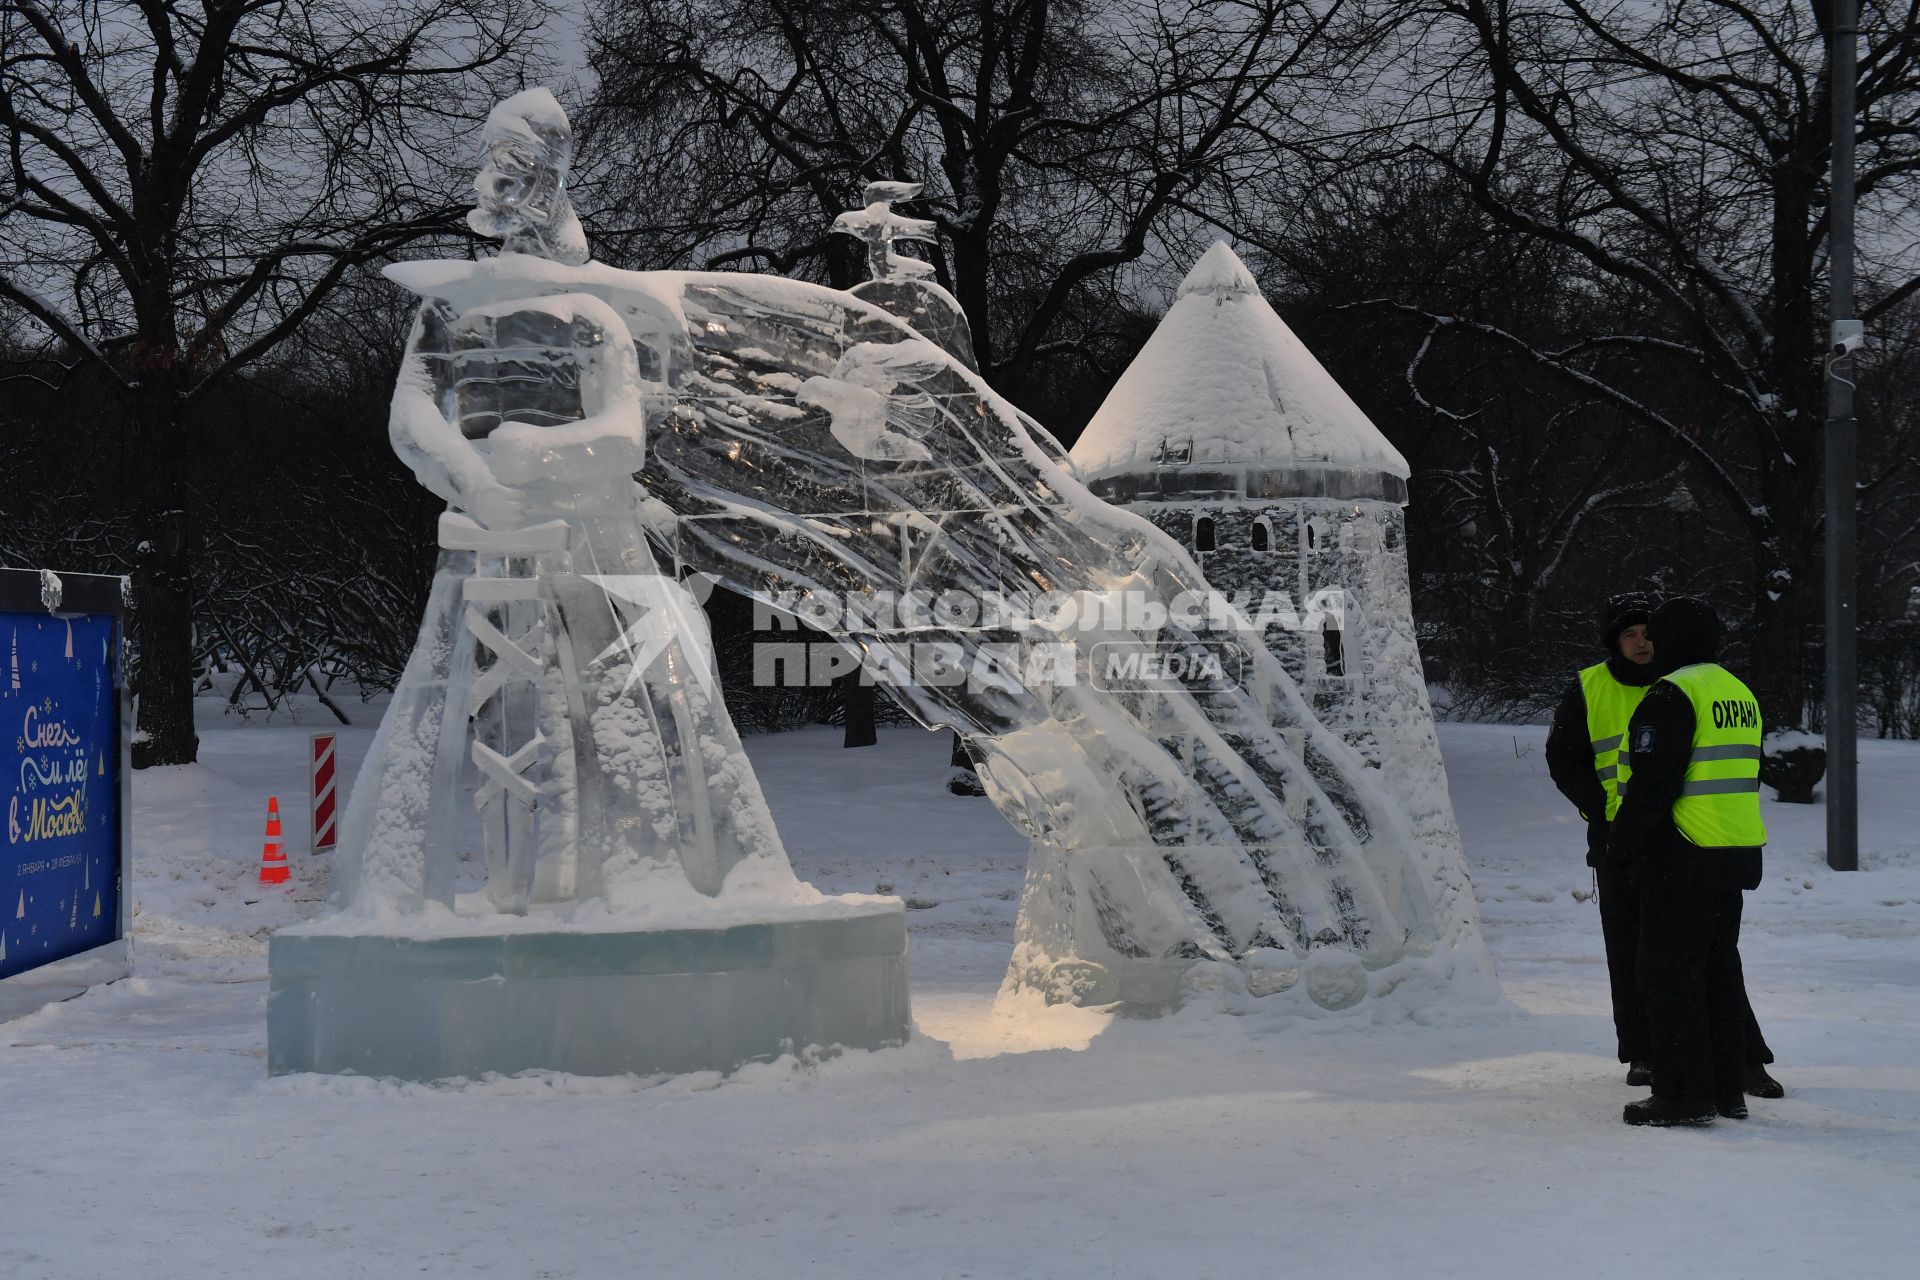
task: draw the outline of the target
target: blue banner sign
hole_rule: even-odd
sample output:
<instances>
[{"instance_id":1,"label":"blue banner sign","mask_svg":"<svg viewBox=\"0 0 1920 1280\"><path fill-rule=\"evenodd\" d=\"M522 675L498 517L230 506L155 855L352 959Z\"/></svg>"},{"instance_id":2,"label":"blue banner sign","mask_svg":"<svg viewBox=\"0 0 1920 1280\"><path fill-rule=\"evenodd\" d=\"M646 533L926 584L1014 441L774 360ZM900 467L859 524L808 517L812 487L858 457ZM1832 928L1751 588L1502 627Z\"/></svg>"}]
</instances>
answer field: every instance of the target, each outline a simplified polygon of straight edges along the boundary
<instances>
[{"instance_id":1,"label":"blue banner sign","mask_svg":"<svg viewBox=\"0 0 1920 1280\"><path fill-rule=\"evenodd\" d=\"M108 614L57 615L0 610L0 979L112 942L119 936L121 802L116 619Z\"/></svg>"}]
</instances>

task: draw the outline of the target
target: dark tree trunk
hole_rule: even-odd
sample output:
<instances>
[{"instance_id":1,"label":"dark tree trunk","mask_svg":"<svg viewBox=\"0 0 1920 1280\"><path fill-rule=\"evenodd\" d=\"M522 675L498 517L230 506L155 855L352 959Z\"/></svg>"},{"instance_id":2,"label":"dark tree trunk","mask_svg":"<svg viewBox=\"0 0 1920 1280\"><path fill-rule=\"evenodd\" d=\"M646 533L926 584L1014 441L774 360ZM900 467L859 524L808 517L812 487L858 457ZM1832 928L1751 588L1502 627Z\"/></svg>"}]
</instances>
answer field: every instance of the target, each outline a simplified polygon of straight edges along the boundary
<instances>
[{"instance_id":1,"label":"dark tree trunk","mask_svg":"<svg viewBox=\"0 0 1920 1280\"><path fill-rule=\"evenodd\" d=\"M1749 636L1749 670L1745 673L1770 728L1803 727L1806 710L1804 667L1811 612L1818 609L1819 591L1818 536L1815 525L1820 506L1814 484L1818 469L1783 456L1771 464L1761 478L1760 487L1770 526L1755 545L1755 596ZM1780 438L1794 439L1785 433L1793 424L1786 423Z\"/></svg>"},{"instance_id":2,"label":"dark tree trunk","mask_svg":"<svg viewBox=\"0 0 1920 1280\"><path fill-rule=\"evenodd\" d=\"M877 745L876 716L876 688L861 678L862 673L857 671L851 675L840 677L845 711L845 730L842 748L856 748Z\"/></svg>"},{"instance_id":3,"label":"dark tree trunk","mask_svg":"<svg viewBox=\"0 0 1920 1280\"><path fill-rule=\"evenodd\" d=\"M1748 681L1760 703L1768 728L1802 727L1805 712L1803 668L1808 602L1813 593L1805 558L1781 555L1777 566L1762 569L1751 631Z\"/></svg>"},{"instance_id":4,"label":"dark tree trunk","mask_svg":"<svg viewBox=\"0 0 1920 1280\"><path fill-rule=\"evenodd\" d=\"M1824 112L1802 122L1773 169L1772 288L1767 311L1773 346L1759 367L1764 380L1781 398L1783 410L1755 434L1778 445L1764 451L1759 495L1772 527L1761 543L1750 662L1752 685L1770 727L1804 727L1808 710L1807 647L1819 621L1821 593L1821 470L1825 393L1815 301L1815 265L1818 255L1808 210L1817 209L1826 167L1827 122Z\"/></svg>"},{"instance_id":5,"label":"dark tree trunk","mask_svg":"<svg viewBox=\"0 0 1920 1280\"><path fill-rule=\"evenodd\" d=\"M969 232L966 236L952 234L952 262L955 296L970 327L977 367L990 383L994 383L994 364L997 354L991 314L991 286L989 274L989 254L984 239Z\"/></svg>"},{"instance_id":6,"label":"dark tree trunk","mask_svg":"<svg viewBox=\"0 0 1920 1280\"><path fill-rule=\"evenodd\" d=\"M188 492L177 413L169 392L160 403L137 406L131 481L136 498L137 547L134 580L134 628L139 650L137 729L142 736L134 751L135 767L195 763L198 743L193 718L192 624L193 620L193 574L198 552L198 538Z\"/></svg>"},{"instance_id":7,"label":"dark tree trunk","mask_svg":"<svg viewBox=\"0 0 1920 1280\"><path fill-rule=\"evenodd\" d=\"M957 732L952 734L949 775L947 788L952 794L974 796L985 796L985 789L962 736Z\"/></svg>"}]
</instances>

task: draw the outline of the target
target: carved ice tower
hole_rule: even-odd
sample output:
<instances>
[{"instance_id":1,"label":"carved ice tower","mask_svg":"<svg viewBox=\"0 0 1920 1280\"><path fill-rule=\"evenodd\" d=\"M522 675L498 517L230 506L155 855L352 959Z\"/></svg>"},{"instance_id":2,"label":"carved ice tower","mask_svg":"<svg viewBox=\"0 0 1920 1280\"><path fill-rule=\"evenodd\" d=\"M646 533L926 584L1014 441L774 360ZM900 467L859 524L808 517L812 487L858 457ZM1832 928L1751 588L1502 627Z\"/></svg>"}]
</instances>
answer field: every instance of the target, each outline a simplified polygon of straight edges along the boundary
<instances>
[{"instance_id":1,"label":"carved ice tower","mask_svg":"<svg viewBox=\"0 0 1920 1280\"><path fill-rule=\"evenodd\" d=\"M1306 695L1319 719L1355 747L1405 809L1421 841L1457 852L1459 841L1414 634L1405 543L1408 464L1271 307L1243 263L1225 243L1216 243L1196 262L1157 329L1087 426L1070 455L1093 492L1150 520L1193 552L1211 586L1233 597L1262 627L1266 644Z\"/></svg>"}]
</instances>

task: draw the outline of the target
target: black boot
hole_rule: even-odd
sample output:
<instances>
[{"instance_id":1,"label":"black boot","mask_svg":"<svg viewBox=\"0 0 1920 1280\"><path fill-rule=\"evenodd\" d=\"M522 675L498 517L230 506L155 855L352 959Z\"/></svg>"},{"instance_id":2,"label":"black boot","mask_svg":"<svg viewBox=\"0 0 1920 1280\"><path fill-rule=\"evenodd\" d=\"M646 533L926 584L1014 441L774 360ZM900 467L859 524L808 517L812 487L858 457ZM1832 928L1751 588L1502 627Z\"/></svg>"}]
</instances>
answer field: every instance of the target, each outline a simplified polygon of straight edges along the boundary
<instances>
[{"instance_id":1,"label":"black boot","mask_svg":"<svg viewBox=\"0 0 1920 1280\"><path fill-rule=\"evenodd\" d=\"M1744 1120L1750 1117L1744 1094L1733 1093L1719 1097L1716 1101L1715 1106L1717 1113L1721 1118L1739 1120Z\"/></svg>"},{"instance_id":2,"label":"black boot","mask_svg":"<svg viewBox=\"0 0 1920 1280\"><path fill-rule=\"evenodd\" d=\"M1704 1126L1712 1123L1716 1115L1716 1108L1710 1100L1672 1100L1655 1097L1626 1105L1623 1111L1623 1120L1627 1125L1661 1127L1688 1126Z\"/></svg>"},{"instance_id":3,"label":"black boot","mask_svg":"<svg viewBox=\"0 0 1920 1280\"><path fill-rule=\"evenodd\" d=\"M1756 1063L1747 1067L1744 1080L1744 1093L1759 1098L1770 1099L1783 1098L1785 1094L1784 1087L1768 1073L1764 1065Z\"/></svg>"},{"instance_id":4,"label":"black boot","mask_svg":"<svg viewBox=\"0 0 1920 1280\"><path fill-rule=\"evenodd\" d=\"M1653 1073L1650 1063L1644 1060L1636 1059L1629 1063L1629 1068L1625 1083L1630 1087L1651 1087L1653 1083Z\"/></svg>"}]
</instances>

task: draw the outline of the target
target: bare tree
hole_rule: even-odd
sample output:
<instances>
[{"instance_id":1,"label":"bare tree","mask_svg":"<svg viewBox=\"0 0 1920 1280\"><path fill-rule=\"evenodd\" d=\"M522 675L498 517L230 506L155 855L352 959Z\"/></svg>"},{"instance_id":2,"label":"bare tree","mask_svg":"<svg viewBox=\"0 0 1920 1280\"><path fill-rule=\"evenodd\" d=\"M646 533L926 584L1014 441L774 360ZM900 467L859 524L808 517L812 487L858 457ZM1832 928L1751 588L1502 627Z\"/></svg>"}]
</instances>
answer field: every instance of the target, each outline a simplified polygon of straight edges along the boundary
<instances>
[{"instance_id":1,"label":"bare tree","mask_svg":"<svg viewBox=\"0 0 1920 1280\"><path fill-rule=\"evenodd\" d=\"M1314 187L1249 260L1300 335L1407 457L1413 469L1407 541L1423 655L1430 675L1448 686L1455 712L1529 715L1559 696L1568 668L1591 662L1598 599L1632 585L1696 590L1738 559L1739 540L1727 517L1699 508L1669 453L1607 399L1516 352L1514 342L1567 361L1592 362L1584 346L1594 338L1642 326L1648 318L1593 288L1577 257L1563 247L1515 232L1476 205L1469 185L1442 163L1414 152L1367 161ZM1690 574L1665 564L1684 526ZM1632 375L1616 361L1592 366L1615 376Z\"/></svg>"},{"instance_id":2,"label":"bare tree","mask_svg":"<svg viewBox=\"0 0 1920 1280\"><path fill-rule=\"evenodd\" d=\"M601 220L612 252L640 265L751 266L807 273L841 287L858 279L857 245L836 250L825 229L871 178L911 178L929 186L908 212L935 222L941 239L929 256L969 318L983 373L1017 397L1061 361L1101 364L1125 353L1113 326L1136 315L1119 272L1161 248L1163 240L1235 209L1235 184L1281 167L1343 92L1375 29L1355 4L1276 0L1114 0L1102 4L1036 0L902 0L876 5L808 0L642 0L605 6L592 26L592 62L601 79L588 127L629 182L608 187L627 216Z\"/></svg>"},{"instance_id":3,"label":"bare tree","mask_svg":"<svg viewBox=\"0 0 1920 1280\"><path fill-rule=\"evenodd\" d=\"M1432 117L1455 122L1453 137L1432 149L1469 183L1479 204L1515 234L1561 247L1609 312L1642 316L1641 322L1556 351L1494 324L1474 323L1475 334L1626 416L1682 466L1691 490L1737 526L1746 546L1745 579L1724 592L1748 606L1755 686L1775 723L1800 723L1807 709L1807 644L1818 609L1818 471L1824 407L1819 275L1824 261L1830 99L1823 47L1826 6L1775 0L1443 0L1436 19L1419 31ZM1887 282L1863 309L1870 323L1920 288L1909 235L1900 233L1920 190L1920 30L1912 0L1866 0L1857 133L1867 275ZM1864 487L1871 492L1900 464L1892 461ZM1434 316L1436 327L1461 327L1460 317Z\"/></svg>"},{"instance_id":4,"label":"bare tree","mask_svg":"<svg viewBox=\"0 0 1920 1280\"><path fill-rule=\"evenodd\" d=\"M464 175L447 161L465 156L474 120L537 52L538 9L526 0L410 0L375 7L344 0L5 0L0 3L0 119L8 151L0 195L0 297L32 318L46 338L35 375L55 383L82 373L111 387L128 433L136 539L136 633L141 663L139 724L143 763L188 763L197 752L191 698L194 579L203 541L188 494L196 458L195 415L214 393L284 341L360 266L457 225Z\"/></svg>"}]
</instances>

